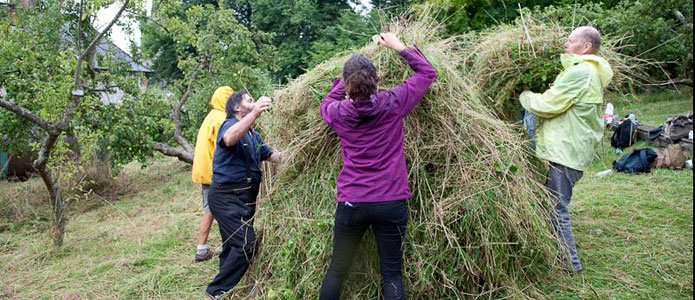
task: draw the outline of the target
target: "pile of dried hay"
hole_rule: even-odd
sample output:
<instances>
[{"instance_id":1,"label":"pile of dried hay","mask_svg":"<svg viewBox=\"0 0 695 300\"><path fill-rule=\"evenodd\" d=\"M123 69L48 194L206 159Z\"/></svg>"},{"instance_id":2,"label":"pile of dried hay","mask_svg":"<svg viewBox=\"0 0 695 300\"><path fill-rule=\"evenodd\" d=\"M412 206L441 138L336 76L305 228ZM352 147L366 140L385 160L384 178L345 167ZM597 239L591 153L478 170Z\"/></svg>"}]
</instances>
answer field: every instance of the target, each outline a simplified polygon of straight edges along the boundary
<instances>
[{"instance_id":1,"label":"pile of dried hay","mask_svg":"<svg viewBox=\"0 0 695 300\"><path fill-rule=\"evenodd\" d=\"M534 286L539 281L553 273L558 244L549 224L550 201L542 190L542 167L532 156L519 129L499 118L489 105L486 96L510 92L518 83L504 84L505 78L522 71L514 69L502 74L509 62L499 58L502 52L491 52L470 56L477 48L493 46L495 38L512 40L523 28L507 27L478 36L440 38L441 26L427 9L390 23L383 29L396 33L408 44L418 46L438 71L438 79L422 102L405 121L406 127L405 147L413 198L409 200L410 218L404 251L404 280L409 299L451 299L471 296L529 298L543 297ZM330 259L335 203L335 180L341 166L339 142L336 136L321 120L317 105L330 89L332 80L339 77L348 52L317 66L278 91L273 111L264 117L261 127L270 145L286 151L286 159L279 167L267 170L267 195L262 198L255 224L263 240L261 250L245 281L235 293L234 298L316 299ZM343 291L343 299L377 299L380 293L379 267L373 237L370 232L365 237ZM397 53L369 44L359 51L372 59L378 70L381 89L393 88L413 73ZM531 28L536 53L555 46L564 38L559 32L539 30L543 25ZM522 59L530 73L533 69L529 57ZM472 63L464 62L466 58L478 60ZM559 56L552 62L559 65Z\"/></svg>"}]
</instances>

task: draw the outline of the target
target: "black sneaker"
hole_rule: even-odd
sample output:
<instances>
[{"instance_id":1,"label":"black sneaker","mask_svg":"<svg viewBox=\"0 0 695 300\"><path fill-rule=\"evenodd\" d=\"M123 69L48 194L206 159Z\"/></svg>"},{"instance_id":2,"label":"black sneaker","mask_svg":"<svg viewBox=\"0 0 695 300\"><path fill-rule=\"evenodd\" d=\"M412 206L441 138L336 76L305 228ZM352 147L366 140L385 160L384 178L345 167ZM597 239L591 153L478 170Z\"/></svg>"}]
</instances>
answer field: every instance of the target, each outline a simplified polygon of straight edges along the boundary
<instances>
[{"instance_id":1,"label":"black sneaker","mask_svg":"<svg viewBox=\"0 0 695 300\"><path fill-rule=\"evenodd\" d=\"M206 249L208 250L203 254L197 254L196 252L195 258L195 262L200 262L208 260L212 258L213 258L216 253L216 252L210 249Z\"/></svg>"}]
</instances>

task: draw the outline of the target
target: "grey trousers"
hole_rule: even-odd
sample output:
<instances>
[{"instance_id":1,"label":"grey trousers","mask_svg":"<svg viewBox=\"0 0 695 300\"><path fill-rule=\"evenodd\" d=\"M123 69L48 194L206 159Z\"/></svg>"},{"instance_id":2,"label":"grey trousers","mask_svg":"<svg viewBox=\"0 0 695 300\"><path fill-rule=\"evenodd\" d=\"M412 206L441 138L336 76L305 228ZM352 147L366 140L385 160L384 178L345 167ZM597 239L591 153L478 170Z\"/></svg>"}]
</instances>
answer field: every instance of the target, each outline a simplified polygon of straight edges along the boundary
<instances>
[{"instance_id":1,"label":"grey trousers","mask_svg":"<svg viewBox=\"0 0 695 300\"><path fill-rule=\"evenodd\" d=\"M568 258L575 272L581 272L582 268L576 248L576 244L572 232L572 227L568 208L571 200L573 187L578 180L583 176L583 172L558 164L551 162L546 185L550 192L555 204L555 214L552 221L555 230L561 239L562 243L560 258L566 262Z\"/></svg>"}]
</instances>

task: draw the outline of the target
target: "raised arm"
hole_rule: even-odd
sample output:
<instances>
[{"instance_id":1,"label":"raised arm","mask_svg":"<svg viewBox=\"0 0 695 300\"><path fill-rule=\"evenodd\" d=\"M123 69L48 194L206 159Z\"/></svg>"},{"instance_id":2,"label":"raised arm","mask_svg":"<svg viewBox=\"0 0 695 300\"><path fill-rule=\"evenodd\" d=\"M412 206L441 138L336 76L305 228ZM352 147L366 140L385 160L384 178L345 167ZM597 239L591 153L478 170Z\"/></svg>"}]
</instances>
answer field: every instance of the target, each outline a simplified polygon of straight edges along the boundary
<instances>
[{"instance_id":1,"label":"raised arm","mask_svg":"<svg viewBox=\"0 0 695 300\"><path fill-rule=\"evenodd\" d=\"M383 46L397 51L406 61L414 72L414 74L397 87L389 91L392 95L391 99L395 101L394 106L400 116L405 117L422 99L432 83L436 80L437 76L436 71L420 51L416 48L408 48L392 33L383 33L372 38Z\"/></svg>"},{"instance_id":2,"label":"raised arm","mask_svg":"<svg viewBox=\"0 0 695 300\"><path fill-rule=\"evenodd\" d=\"M332 106L337 105L339 101L345 98L345 93L343 81L342 79L335 79L333 82L333 86L329 93L324 97L320 105L320 112L323 119L326 124L331 125L333 121L333 117L331 112L333 111Z\"/></svg>"},{"instance_id":3,"label":"raised arm","mask_svg":"<svg viewBox=\"0 0 695 300\"><path fill-rule=\"evenodd\" d=\"M421 52L416 48L409 48L399 52L406 61L414 72L414 74L397 87L389 91L395 100L395 107L403 118L411 112L424 97L430 86L437 78L436 72L432 65L427 60Z\"/></svg>"}]
</instances>

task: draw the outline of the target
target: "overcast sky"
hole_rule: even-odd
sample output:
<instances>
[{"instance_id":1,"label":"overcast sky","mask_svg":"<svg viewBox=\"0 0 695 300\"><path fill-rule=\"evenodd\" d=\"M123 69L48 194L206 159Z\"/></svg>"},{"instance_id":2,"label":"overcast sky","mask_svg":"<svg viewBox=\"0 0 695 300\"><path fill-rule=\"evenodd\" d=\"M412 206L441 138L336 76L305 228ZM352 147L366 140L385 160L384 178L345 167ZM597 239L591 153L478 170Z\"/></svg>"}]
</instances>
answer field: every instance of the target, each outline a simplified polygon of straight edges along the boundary
<instances>
[{"instance_id":1,"label":"overcast sky","mask_svg":"<svg viewBox=\"0 0 695 300\"><path fill-rule=\"evenodd\" d=\"M121 16L121 21L131 20L130 22L133 33L128 33L124 30L124 26L120 26L117 24L112 27L111 38L114 43L125 51L130 53L130 45L132 41L139 45L141 33L136 23L131 19L122 17ZM105 28L119 10L121 3L117 3L101 10L97 14L96 26L98 30ZM370 0L359 0L362 6L369 10L372 6ZM146 0L147 9L149 14L151 10L152 0Z\"/></svg>"}]
</instances>

